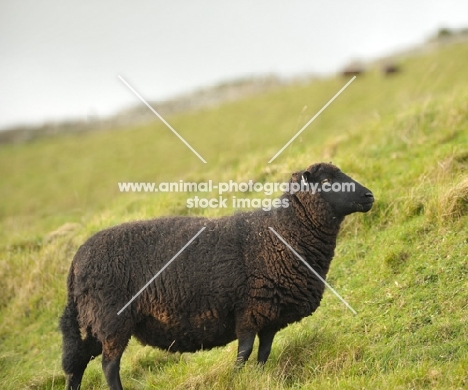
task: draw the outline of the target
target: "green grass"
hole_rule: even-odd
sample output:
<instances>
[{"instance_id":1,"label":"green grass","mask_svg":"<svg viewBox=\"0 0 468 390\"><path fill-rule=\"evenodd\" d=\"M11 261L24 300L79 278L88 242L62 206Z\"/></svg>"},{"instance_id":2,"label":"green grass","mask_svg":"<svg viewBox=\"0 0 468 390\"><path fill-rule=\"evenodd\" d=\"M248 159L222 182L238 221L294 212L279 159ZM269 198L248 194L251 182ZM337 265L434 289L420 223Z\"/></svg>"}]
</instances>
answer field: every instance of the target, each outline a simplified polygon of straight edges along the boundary
<instances>
[{"instance_id":1,"label":"green grass","mask_svg":"<svg viewBox=\"0 0 468 390\"><path fill-rule=\"evenodd\" d=\"M374 191L377 201L371 213L352 215L345 221L328 280L359 313L355 317L328 291L317 313L280 332L274 342L272 355L263 372L251 361L242 371L233 371L236 343L215 350L190 354L172 354L131 343L123 358L121 373L126 389L462 389L468 386L468 72L468 44L457 44L401 61L402 73L386 79L375 69L354 81L346 91L270 165L268 160L348 81L337 77L289 87L214 108L167 118L174 127L209 163L204 165L160 123L113 131L58 136L20 145L0 146L0 336L0 382L4 388L63 389L65 380L60 367L61 340L56 326L65 303L67 271L74 252L85 239L100 229L126 221L164 215L217 215L233 213L233 209L186 209L186 194L119 194L117 183L123 181L231 180L287 181L289 173L319 161L330 161ZM98 357L87 369L82 388L106 388Z\"/></svg>"}]
</instances>

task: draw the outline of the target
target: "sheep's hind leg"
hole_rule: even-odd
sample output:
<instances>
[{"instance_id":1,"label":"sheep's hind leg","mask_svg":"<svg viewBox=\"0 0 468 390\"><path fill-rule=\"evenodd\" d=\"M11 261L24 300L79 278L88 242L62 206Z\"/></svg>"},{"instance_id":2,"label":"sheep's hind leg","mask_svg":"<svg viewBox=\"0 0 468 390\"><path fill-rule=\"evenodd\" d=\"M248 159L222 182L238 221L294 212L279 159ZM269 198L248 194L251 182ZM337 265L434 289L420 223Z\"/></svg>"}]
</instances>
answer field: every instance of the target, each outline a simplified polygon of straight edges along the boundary
<instances>
[{"instance_id":1,"label":"sheep's hind leg","mask_svg":"<svg viewBox=\"0 0 468 390\"><path fill-rule=\"evenodd\" d=\"M81 343L81 352L79 356L73 357L75 366L75 370L73 370L71 375L68 376L67 389L75 390L81 388L81 383L84 372L89 361L101 354L102 350L102 344L91 333L90 329L87 329L87 336Z\"/></svg>"},{"instance_id":2,"label":"sheep's hind leg","mask_svg":"<svg viewBox=\"0 0 468 390\"><path fill-rule=\"evenodd\" d=\"M77 309L74 303L69 303L65 309L63 315L60 320L60 328L62 332L63 340L63 346L62 365L67 377L66 390L76 390L80 388L83 375L89 361L94 357L101 353L101 343L91 333L91 331L88 327L86 337L83 341L80 330L80 326L77 319L78 314Z\"/></svg>"},{"instance_id":3,"label":"sheep's hind leg","mask_svg":"<svg viewBox=\"0 0 468 390\"><path fill-rule=\"evenodd\" d=\"M258 363L262 365L266 362L270 354L273 340L277 330L268 330L264 329L258 333L259 339L258 359Z\"/></svg>"},{"instance_id":4,"label":"sheep's hind leg","mask_svg":"<svg viewBox=\"0 0 468 390\"><path fill-rule=\"evenodd\" d=\"M236 362L236 367L242 367L249 357L253 350L253 346L256 334L255 332L251 332L247 333L244 333L238 336L238 352Z\"/></svg>"},{"instance_id":5,"label":"sheep's hind leg","mask_svg":"<svg viewBox=\"0 0 468 390\"><path fill-rule=\"evenodd\" d=\"M119 372L120 368L120 361L123 353L128 343L130 336L126 337L117 337L108 339L102 343L102 368L104 372L106 379L108 385L111 390L123 390L122 386Z\"/></svg>"}]
</instances>

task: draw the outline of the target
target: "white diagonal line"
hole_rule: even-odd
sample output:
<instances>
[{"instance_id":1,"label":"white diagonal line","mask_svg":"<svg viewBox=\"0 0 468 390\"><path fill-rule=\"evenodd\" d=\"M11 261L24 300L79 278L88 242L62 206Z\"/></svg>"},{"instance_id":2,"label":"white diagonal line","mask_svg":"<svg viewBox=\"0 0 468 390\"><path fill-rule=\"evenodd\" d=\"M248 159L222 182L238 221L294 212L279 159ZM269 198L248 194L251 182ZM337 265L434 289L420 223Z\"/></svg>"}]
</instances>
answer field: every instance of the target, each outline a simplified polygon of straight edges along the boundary
<instances>
[{"instance_id":1,"label":"white diagonal line","mask_svg":"<svg viewBox=\"0 0 468 390\"><path fill-rule=\"evenodd\" d=\"M271 163L279 154L283 152L285 148L295 140L313 121L332 103L349 85L356 77L357 76L353 76L353 78L343 87L341 89L331 100L324 106L323 106L321 110L304 125L290 140L290 141L285 144L283 148L276 153L274 157L272 157L268 163Z\"/></svg>"},{"instance_id":2,"label":"white diagonal line","mask_svg":"<svg viewBox=\"0 0 468 390\"><path fill-rule=\"evenodd\" d=\"M118 75L118 77L136 96L155 114L173 133L192 151L203 163L207 163L195 149L181 136L178 133L156 110L149 105L137 91L133 88L128 83L122 76Z\"/></svg>"},{"instance_id":3,"label":"white diagonal line","mask_svg":"<svg viewBox=\"0 0 468 390\"><path fill-rule=\"evenodd\" d=\"M297 257L325 284L326 288L327 287L349 308L354 314L358 314L357 313L331 286L299 255L272 227L268 227Z\"/></svg>"},{"instance_id":4,"label":"white diagonal line","mask_svg":"<svg viewBox=\"0 0 468 390\"><path fill-rule=\"evenodd\" d=\"M138 297L156 278L178 257L202 232L202 231L206 229L206 227L204 227L200 229L200 230L195 236L180 249L178 253L173 256L142 288L138 291L136 295L131 298L129 302L123 306L117 314L118 315L119 315Z\"/></svg>"}]
</instances>

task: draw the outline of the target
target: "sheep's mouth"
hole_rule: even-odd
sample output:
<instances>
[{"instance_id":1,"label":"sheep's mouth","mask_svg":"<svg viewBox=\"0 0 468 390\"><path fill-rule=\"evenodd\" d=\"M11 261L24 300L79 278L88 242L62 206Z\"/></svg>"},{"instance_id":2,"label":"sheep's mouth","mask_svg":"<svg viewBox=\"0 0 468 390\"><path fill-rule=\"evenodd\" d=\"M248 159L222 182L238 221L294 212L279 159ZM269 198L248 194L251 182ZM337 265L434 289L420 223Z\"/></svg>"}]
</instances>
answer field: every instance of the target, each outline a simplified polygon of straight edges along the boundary
<instances>
[{"instance_id":1,"label":"sheep's mouth","mask_svg":"<svg viewBox=\"0 0 468 390\"><path fill-rule=\"evenodd\" d=\"M373 200L368 202L362 203L358 203L356 202L354 203L357 208L358 211L365 212L369 211L372 207L374 202Z\"/></svg>"}]
</instances>

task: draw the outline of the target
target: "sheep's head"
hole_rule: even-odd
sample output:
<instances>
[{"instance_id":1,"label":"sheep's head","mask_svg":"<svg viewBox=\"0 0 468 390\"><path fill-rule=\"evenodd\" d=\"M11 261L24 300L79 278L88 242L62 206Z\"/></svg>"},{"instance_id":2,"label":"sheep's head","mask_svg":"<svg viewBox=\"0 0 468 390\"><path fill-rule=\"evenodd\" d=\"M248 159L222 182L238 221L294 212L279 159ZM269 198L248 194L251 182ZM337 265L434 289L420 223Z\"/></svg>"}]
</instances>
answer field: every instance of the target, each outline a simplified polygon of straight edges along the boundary
<instances>
[{"instance_id":1,"label":"sheep's head","mask_svg":"<svg viewBox=\"0 0 468 390\"><path fill-rule=\"evenodd\" d=\"M356 212L366 212L371 209L374 201L373 195L371 191L345 174L334 165L325 163L319 163L310 166L307 170L293 174L292 182L300 182L302 186L301 190L296 195L302 203L309 203L307 198L314 197L319 197L329 204L332 210L336 216L341 218L349 214Z\"/></svg>"}]
</instances>

